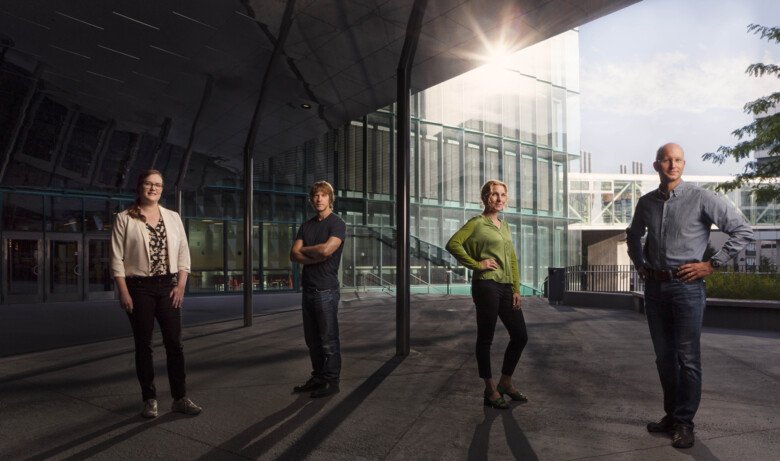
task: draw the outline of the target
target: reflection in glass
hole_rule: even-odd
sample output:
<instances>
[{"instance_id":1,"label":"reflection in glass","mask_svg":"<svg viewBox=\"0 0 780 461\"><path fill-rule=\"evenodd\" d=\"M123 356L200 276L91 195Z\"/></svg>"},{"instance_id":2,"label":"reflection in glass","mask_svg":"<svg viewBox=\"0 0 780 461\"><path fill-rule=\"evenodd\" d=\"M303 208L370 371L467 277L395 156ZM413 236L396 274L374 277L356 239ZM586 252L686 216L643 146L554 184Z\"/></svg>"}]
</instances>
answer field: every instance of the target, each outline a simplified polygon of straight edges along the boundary
<instances>
[{"instance_id":1,"label":"reflection in glass","mask_svg":"<svg viewBox=\"0 0 780 461\"><path fill-rule=\"evenodd\" d=\"M6 279L7 294L11 295L28 294L38 294L40 270L38 263L39 258L38 249L38 240L22 239L8 239L6 242L6 251L8 264L5 271Z\"/></svg>"},{"instance_id":2,"label":"reflection in glass","mask_svg":"<svg viewBox=\"0 0 780 461\"><path fill-rule=\"evenodd\" d=\"M113 279L111 275L109 259L110 257L110 243L108 239L90 239L88 245L88 250L89 260L87 264L88 270L88 292L108 292L113 291Z\"/></svg>"},{"instance_id":3,"label":"reflection in glass","mask_svg":"<svg viewBox=\"0 0 780 461\"><path fill-rule=\"evenodd\" d=\"M52 196L46 198L46 202L47 206L46 211L46 231L63 232L74 233L82 231L82 199L68 197Z\"/></svg>"},{"instance_id":4,"label":"reflection in glass","mask_svg":"<svg viewBox=\"0 0 780 461\"><path fill-rule=\"evenodd\" d=\"M69 240L52 240L50 243L50 258L49 263L50 283L49 292L53 294L74 293L79 293L79 275L80 268L78 264L78 242Z\"/></svg>"},{"instance_id":5,"label":"reflection in glass","mask_svg":"<svg viewBox=\"0 0 780 461\"><path fill-rule=\"evenodd\" d=\"M38 195L9 193L3 195L3 217L2 222L5 230L32 231L43 231L43 197Z\"/></svg>"}]
</instances>

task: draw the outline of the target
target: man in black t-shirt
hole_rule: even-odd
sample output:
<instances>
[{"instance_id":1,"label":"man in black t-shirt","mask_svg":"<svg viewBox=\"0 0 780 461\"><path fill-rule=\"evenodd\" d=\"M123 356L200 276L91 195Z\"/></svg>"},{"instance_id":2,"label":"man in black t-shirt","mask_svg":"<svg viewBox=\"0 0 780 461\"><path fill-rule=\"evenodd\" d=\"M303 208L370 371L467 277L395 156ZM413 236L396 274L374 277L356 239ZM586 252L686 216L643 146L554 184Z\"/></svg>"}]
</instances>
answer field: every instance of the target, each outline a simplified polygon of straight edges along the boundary
<instances>
[{"instance_id":1,"label":"man in black t-shirt","mask_svg":"<svg viewBox=\"0 0 780 461\"><path fill-rule=\"evenodd\" d=\"M311 186L309 200L317 214L300 227L290 252L290 260L303 265L302 278L302 308L305 339L309 350L312 367L311 377L306 383L294 387L294 392L311 392L311 397L324 397L339 392L339 379L341 364L341 357L337 315L340 296L338 273L346 232L346 223L332 212L334 197L333 187L327 181L317 181Z\"/></svg>"}]
</instances>

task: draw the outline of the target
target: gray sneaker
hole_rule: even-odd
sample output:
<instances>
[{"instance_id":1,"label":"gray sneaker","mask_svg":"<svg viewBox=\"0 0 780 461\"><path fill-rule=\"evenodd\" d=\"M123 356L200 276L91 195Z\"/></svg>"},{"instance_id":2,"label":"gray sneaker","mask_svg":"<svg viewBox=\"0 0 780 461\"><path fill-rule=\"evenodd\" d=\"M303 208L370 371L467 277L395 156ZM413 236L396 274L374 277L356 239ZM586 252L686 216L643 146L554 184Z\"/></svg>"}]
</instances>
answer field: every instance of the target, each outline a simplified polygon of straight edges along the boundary
<instances>
[{"instance_id":1,"label":"gray sneaker","mask_svg":"<svg viewBox=\"0 0 780 461\"><path fill-rule=\"evenodd\" d=\"M172 405L172 411L182 413L188 415L196 415L201 414L202 408L193 403L187 396L182 398L174 401Z\"/></svg>"},{"instance_id":2,"label":"gray sneaker","mask_svg":"<svg viewBox=\"0 0 780 461\"><path fill-rule=\"evenodd\" d=\"M144 408L141 414L144 418L156 418L158 415L158 404L156 399L147 399L144 403Z\"/></svg>"}]
</instances>

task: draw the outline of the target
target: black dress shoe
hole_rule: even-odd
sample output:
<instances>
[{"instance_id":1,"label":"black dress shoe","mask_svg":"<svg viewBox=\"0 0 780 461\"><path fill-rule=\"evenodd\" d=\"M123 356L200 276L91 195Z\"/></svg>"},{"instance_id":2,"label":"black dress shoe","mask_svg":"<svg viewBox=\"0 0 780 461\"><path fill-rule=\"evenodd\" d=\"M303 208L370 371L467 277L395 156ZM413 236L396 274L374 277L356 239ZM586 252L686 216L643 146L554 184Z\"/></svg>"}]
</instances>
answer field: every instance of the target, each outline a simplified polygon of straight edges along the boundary
<instances>
[{"instance_id":1,"label":"black dress shoe","mask_svg":"<svg viewBox=\"0 0 780 461\"><path fill-rule=\"evenodd\" d=\"M293 390L294 393L309 392L319 389L325 385L325 383L319 379L315 377L311 377L307 382L301 385L295 386Z\"/></svg>"},{"instance_id":2,"label":"black dress shoe","mask_svg":"<svg viewBox=\"0 0 780 461\"><path fill-rule=\"evenodd\" d=\"M667 433L671 434L674 428L674 421L668 416L664 416L660 421L656 422L651 422L647 424L647 431L651 433Z\"/></svg>"},{"instance_id":3,"label":"black dress shoe","mask_svg":"<svg viewBox=\"0 0 780 461\"><path fill-rule=\"evenodd\" d=\"M677 425L674 429L672 435L672 446L676 448L691 448L694 444L694 435L693 428L689 426L681 425Z\"/></svg>"},{"instance_id":4,"label":"black dress shoe","mask_svg":"<svg viewBox=\"0 0 780 461\"><path fill-rule=\"evenodd\" d=\"M340 391L338 382L328 381L323 384L317 389L310 393L310 397L315 398L319 398L329 396L337 393Z\"/></svg>"}]
</instances>

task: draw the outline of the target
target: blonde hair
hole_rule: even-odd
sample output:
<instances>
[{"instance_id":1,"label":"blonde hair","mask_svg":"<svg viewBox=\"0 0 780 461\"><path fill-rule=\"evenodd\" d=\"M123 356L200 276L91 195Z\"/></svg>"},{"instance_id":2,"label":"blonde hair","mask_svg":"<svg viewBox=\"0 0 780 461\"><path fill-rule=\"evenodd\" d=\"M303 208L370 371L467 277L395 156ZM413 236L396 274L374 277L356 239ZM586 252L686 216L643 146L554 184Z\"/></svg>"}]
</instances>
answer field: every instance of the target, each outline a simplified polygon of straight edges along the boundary
<instances>
[{"instance_id":1,"label":"blonde hair","mask_svg":"<svg viewBox=\"0 0 780 461\"><path fill-rule=\"evenodd\" d=\"M484 205L487 206L489 198L491 194L491 190L492 186L500 186L504 187L506 193L508 194L508 188L507 184L501 181L493 179L489 179L482 187L481 192L481 199Z\"/></svg>"},{"instance_id":2,"label":"blonde hair","mask_svg":"<svg viewBox=\"0 0 780 461\"><path fill-rule=\"evenodd\" d=\"M128 214L131 218L141 220L142 222L146 222L145 216L141 213L140 206L140 197L143 191L144 183L149 176L154 175L159 175L162 179L163 177L160 171L154 169L150 169L141 173L138 177L136 187L136 195L137 197L135 201L128 210Z\"/></svg>"},{"instance_id":3,"label":"blonde hair","mask_svg":"<svg viewBox=\"0 0 780 461\"><path fill-rule=\"evenodd\" d=\"M311 186L309 194L309 200L312 204L314 195L318 192L325 192L329 196L330 202L329 207L332 209L334 205L335 199L334 189L331 184L324 180L319 180L321 181L317 181Z\"/></svg>"}]
</instances>

